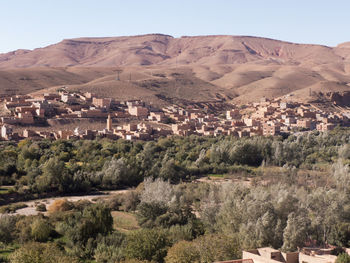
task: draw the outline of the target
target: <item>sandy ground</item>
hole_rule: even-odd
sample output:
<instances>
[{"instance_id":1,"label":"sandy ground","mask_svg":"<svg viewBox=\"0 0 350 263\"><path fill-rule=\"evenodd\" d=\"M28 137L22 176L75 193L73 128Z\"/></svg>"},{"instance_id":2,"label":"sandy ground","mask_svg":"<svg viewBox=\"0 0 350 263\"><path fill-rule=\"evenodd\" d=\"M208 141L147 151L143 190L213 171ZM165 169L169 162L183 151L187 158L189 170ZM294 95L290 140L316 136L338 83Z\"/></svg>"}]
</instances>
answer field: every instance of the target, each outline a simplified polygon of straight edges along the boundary
<instances>
[{"instance_id":1,"label":"sandy ground","mask_svg":"<svg viewBox=\"0 0 350 263\"><path fill-rule=\"evenodd\" d=\"M14 213L9 214L12 215L25 215L27 216L32 215L36 215L40 213L46 214L48 212L42 212L36 211L36 205L39 204L45 204L47 209L55 200L60 199L65 199L69 201L74 202L82 200L87 200L92 202L96 198L103 198L108 197L115 194L127 192L131 190L115 190L117 191L112 191L104 192L100 195L96 195L74 196L56 197L52 198L40 199L24 202L19 202L25 204L29 207L19 209Z\"/></svg>"}]
</instances>

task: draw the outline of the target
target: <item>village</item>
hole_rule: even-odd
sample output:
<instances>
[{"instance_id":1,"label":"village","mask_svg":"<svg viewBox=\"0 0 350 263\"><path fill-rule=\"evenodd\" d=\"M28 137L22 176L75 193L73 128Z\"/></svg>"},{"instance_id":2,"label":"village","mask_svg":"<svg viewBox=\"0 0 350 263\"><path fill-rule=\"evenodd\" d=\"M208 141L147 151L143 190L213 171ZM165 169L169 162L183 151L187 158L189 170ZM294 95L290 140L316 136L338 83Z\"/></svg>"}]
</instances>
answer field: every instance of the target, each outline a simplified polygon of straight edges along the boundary
<instances>
[{"instance_id":1,"label":"village","mask_svg":"<svg viewBox=\"0 0 350 263\"><path fill-rule=\"evenodd\" d=\"M213 262L216 263L300 263L298 262L307 263L336 263L337 256L332 253L337 247L328 245L327 247L321 248L316 246L306 247L300 248L299 251L293 252L287 252L285 253L278 250L270 247L266 247L242 251L242 259L235 260L221 261ZM343 248L345 253L349 254L349 248Z\"/></svg>"},{"instance_id":2,"label":"village","mask_svg":"<svg viewBox=\"0 0 350 263\"><path fill-rule=\"evenodd\" d=\"M349 126L350 122L349 116L345 113L335 112L326 112L311 104L289 102L286 98L270 100L264 97L258 102L241 106L232 104L230 109L210 113L206 110L191 106L182 107L175 105L168 106L161 109L149 105L141 100L118 101L112 98L102 98L92 93L68 92L65 86L54 93L48 93L38 96L21 95L11 96L1 96L0 101L3 105L1 120L1 140L20 140L25 138L36 139L44 138L49 139L90 139L101 138L135 140L151 140L172 135L187 136L194 134L208 136L230 135L240 137L249 137L258 135L273 136L313 130L324 131L332 130L337 126ZM101 130L75 128L70 130L59 129L51 131L38 130L34 127L49 127L48 120L79 120L87 119L93 121L106 121L106 127ZM14 132L14 127L23 127L22 132Z\"/></svg>"}]
</instances>

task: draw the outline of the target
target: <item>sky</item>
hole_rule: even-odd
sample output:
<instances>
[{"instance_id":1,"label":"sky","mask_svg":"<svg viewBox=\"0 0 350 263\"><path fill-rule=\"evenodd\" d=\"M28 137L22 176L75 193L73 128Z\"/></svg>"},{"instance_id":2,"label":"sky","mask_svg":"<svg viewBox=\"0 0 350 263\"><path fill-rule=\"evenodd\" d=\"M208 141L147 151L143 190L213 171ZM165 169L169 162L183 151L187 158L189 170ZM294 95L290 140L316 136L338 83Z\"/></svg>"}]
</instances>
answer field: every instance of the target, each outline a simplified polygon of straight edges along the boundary
<instances>
[{"instance_id":1,"label":"sky","mask_svg":"<svg viewBox=\"0 0 350 263\"><path fill-rule=\"evenodd\" d=\"M350 40L350 0L199 0L36 0L0 0L0 54L18 49L32 49L47 46L68 38L87 37L102 37L135 35L153 33L162 33L176 37L198 35L244 35L264 37L299 43L319 44L333 46Z\"/></svg>"}]
</instances>

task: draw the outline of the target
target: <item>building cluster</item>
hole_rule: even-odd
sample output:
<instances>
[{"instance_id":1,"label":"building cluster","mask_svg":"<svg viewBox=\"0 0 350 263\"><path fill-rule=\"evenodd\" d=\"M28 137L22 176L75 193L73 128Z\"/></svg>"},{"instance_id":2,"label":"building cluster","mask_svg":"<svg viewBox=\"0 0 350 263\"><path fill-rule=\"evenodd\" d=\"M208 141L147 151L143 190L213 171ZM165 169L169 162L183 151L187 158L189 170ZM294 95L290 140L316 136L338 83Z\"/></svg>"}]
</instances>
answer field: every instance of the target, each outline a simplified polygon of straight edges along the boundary
<instances>
[{"instance_id":1,"label":"building cluster","mask_svg":"<svg viewBox=\"0 0 350 263\"><path fill-rule=\"evenodd\" d=\"M257 135L270 136L301 131L313 130L326 131L331 130L338 126L349 126L349 116L345 114L325 112L310 104L283 101L279 99L271 100L264 98L259 102L239 107L233 105L224 115L222 110L210 114L204 109L199 109L191 105L184 107L173 105L159 109L153 107L140 100L124 101L117 101L111 98L101 98L92 93L68 92L63 88L57 93L51 93L36 97L24 96L12 96L0 98L9 115L1 117L1 138L7 140L17 140L23 138L39 138L68 139L72 138L91 139L98 137L106 137L112 139L122 138L129 140L151 140L163 136L173 135L186 136L193 134L207 136L230 135L241 137L248 137ZM107 120L106 128L102 130L60 130L54 132L40 131L35 130L35 126L46 126L49 119L67 119L71 120L78 119ZM27 127L21 134L13 132L12 127L16 125Z\"/></svg>"},{"instance_id":2,"label":"building cluster","mask_svg":"<svg viewBox=\"0 0 350 263\"><path fill-rule=\"evenodd\" d=\"M294 252L290 252L284 253L278 250L268 247L264 247L266 248L261 248L243 251L242 254L242 259L236 260L216 262L217 263L336 263L337 256L331 254L334 247L323 248L311 247L303 247L300 251ZM349 249L346 249L347 254Z\"/></svg>"},{"instance_id":3,"label":"building cluster","mask_svg":"<svg viewBox=\"0 0 350 263\"><path fill-rule=\"evenodd\" d=\"M234 107L226 112L226 119L219 118L217 115L207 115L202 113L197 110L185 110L174 107L170 107L171 111L170 117L178 122L172 126L173 133L179 135L185 136L190 134L209 135L215 136L220 135L232 135L242 137L259 135L268 136L273 136L285 133L291 133L299 131L308 131L316 129L320 131L328 131L333 129L337 126L349 126L350 122L349 115L338 113L329 113L321 110L310 104L306 104L293 102L285 102L280 99L270 100L264 98L259 102L246 105L240 108Z\"/></svg>"}]
</instances>

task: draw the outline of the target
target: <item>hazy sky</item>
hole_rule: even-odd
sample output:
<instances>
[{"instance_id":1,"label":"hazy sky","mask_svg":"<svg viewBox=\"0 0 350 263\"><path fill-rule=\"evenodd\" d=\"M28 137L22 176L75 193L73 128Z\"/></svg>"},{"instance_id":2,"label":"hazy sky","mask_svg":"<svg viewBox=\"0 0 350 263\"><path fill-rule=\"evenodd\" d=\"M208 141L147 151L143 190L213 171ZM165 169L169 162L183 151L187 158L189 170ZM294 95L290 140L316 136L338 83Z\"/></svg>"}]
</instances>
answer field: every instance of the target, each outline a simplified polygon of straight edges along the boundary
<instances>
[{"instance_id":1,"label":"hazy sky","mask_svg":"<svg viewBox=\"0 0 350 263\"><path fill-rule=\"evenodd\" d=\"M162 33L172 35L177 37L185 35L204 35L219 34L259 36L300 43L310 43L334 46L343 42L350 41L350 0L344 0L211 0L120 0L0 0L0 53L6 52L21 48L30 49L41 47L61 41L62 39L86 36L114 36L133 35L151 33Z\"/></svg>"}]
</instances>

